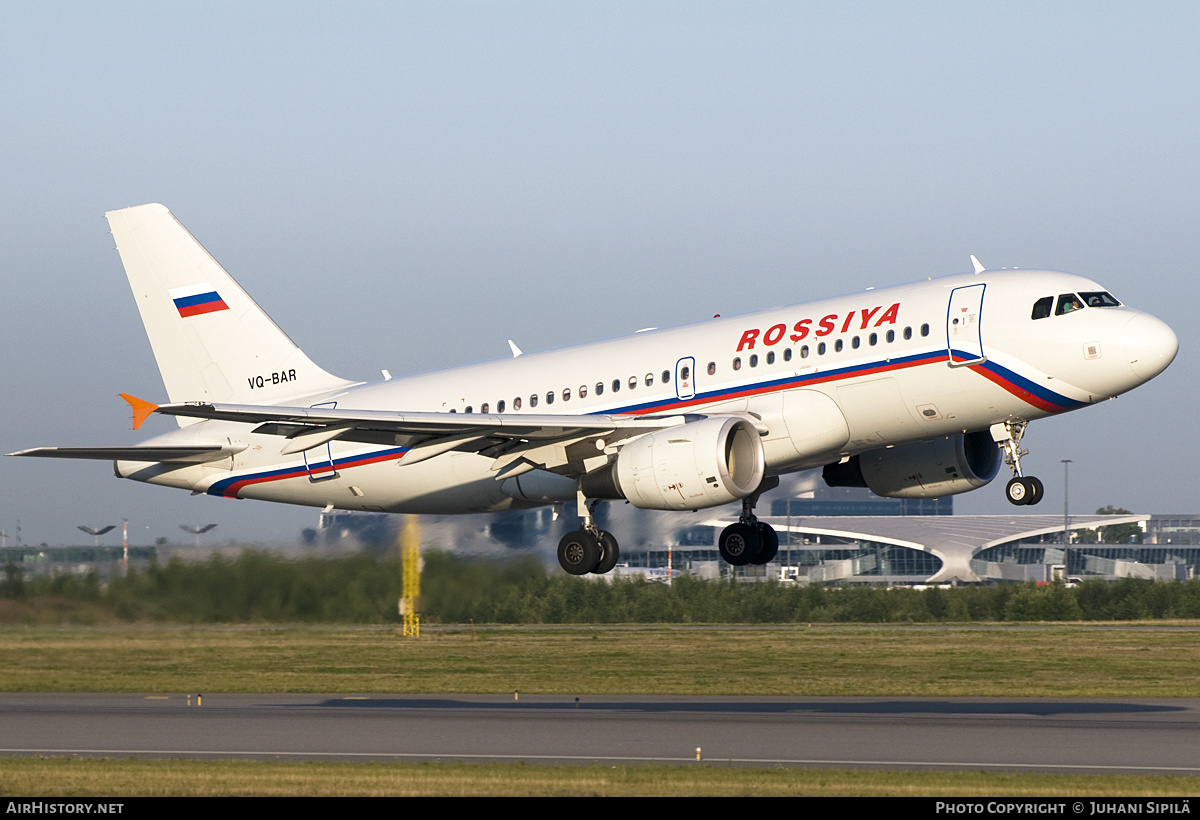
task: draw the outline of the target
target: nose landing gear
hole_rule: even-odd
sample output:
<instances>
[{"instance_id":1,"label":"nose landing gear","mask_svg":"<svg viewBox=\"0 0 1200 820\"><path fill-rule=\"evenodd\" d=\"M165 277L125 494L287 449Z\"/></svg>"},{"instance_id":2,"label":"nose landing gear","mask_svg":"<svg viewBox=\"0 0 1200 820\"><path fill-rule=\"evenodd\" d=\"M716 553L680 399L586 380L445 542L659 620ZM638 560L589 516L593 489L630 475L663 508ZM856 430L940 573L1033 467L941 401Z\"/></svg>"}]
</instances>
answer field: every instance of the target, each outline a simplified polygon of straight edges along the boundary
<instances>
[{"instance_id":1,"label":"nose landing gear","mask_svg":"<svg viewBox=\"0 0 1200 820\"><path fill-rule=\"evenodd\" d=\"M1043 483L1037 478L1023 475L1020 464L1020 457L1029 454L1027 450L1020 449L1019 445L1028 423L1024 421L1009 421L992 425L990 431L993 438L1003 450L1005 463L1012 471L1013 477L1006 485L1005 494L1010 503L1017 505L1033 505L1039 503L1044 495Z\"/></svg>"}]
</instances>

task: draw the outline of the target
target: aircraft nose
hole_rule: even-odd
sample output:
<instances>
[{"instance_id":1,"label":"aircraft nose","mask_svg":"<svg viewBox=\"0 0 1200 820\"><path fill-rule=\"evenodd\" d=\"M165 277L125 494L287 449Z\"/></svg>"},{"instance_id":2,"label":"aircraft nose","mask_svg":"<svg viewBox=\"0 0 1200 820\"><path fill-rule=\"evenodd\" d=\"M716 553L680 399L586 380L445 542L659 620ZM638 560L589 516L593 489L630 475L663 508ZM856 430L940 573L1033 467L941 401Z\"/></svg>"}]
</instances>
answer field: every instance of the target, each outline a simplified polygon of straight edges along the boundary
<instances>
[{"instance_id":1,"label":"aircraft nose","mask_svg":"<svg viewBox=\"0 0 1200 820\"><path fill-rule=\"evenodd\" d=\"M1132 369L1142 380L1149 380L1161 373L1174 359L1178 350L1178 341L1176 335L1166 323L1148 314L1139 314L1129 321L1124 331L1124 341Z\"/></svg>"}]
</instances>

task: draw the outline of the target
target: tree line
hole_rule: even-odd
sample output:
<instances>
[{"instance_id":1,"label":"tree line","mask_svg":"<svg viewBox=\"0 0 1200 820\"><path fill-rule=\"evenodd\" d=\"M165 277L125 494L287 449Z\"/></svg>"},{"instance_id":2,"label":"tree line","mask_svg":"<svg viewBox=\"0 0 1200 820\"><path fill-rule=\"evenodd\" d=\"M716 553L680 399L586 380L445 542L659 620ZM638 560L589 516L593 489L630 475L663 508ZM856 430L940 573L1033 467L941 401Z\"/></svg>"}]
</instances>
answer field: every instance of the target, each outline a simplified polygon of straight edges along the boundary
<instances>
[{"instance_id":1,"label":"tree line","mask_svg":"<svg viewBox=\"0 0 1200 820\"><path fill-rule=\"evenodd\" d=\"M421 610L424 623L572 624L581 623L881 623L1200 619L1200 579L1166 582L1126 579L1117 582L1087 581L1078 586L1018 584L917 589L863 586L829 587L705 580L678 575L672 585L635 579L591 580L549 571L534 556L489 560L461 557L445 552L428 552L423 559ZM101 607L122 620L179 623L279 623L292 622L385 624L399 622L398 603L401 593L400 559L361 555L339 558L286 559L266 552L247 551L235 558L215 557L201 564L174 559L104 581L97 574L63 574L26 579L17 566L9 563L0 579L0 598L82 601Z\"/></svg>"}]
</instances>

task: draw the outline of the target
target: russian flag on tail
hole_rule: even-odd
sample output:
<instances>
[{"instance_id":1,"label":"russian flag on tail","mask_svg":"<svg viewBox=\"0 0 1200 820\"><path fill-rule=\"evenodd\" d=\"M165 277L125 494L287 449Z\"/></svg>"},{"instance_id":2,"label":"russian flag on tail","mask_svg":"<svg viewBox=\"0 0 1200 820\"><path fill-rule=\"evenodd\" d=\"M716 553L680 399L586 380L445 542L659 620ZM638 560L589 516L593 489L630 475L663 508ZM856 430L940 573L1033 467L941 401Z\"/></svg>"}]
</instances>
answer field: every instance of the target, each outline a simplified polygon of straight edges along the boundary
<instances>
[{"instance_id":1,"label":"russian flag on tail","mask_svg":"<svg viewBox=\"0 0 1200 820\"><path fill-rule=\"evenodd\" d=\"M194 316L229 309L227 305L209 283L199 284L170 290L169 295L182 318Z\"/></svg>"}]
</instances>

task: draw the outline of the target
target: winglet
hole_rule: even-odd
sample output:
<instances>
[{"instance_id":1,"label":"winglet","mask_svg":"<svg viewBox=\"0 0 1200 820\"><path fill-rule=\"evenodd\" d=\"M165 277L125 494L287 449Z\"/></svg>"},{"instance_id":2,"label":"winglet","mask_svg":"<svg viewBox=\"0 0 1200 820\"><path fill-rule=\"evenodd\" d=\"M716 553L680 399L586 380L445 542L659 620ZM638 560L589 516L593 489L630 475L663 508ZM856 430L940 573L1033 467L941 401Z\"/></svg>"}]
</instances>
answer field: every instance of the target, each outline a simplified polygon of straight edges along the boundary
<instances>
[{"instance_id":1,"label":"winglet","mask_svg":"<svg viewBox=\"0 0 1200 820\"><path fill-rule=\"evenodd\" d=\"M973 267L975 275L981 273L986 270L985 266L972 254L970 257Z\"/></svg>"},{"instance_id":2,"label":"winglet","mask_svg":"<svg viewBox=\"0 0 1200 820\"><path fill-rule=\"evenodd\" d=\"M120 397L126 401L131 407L132 411L132 429L138 430L149 415L158 410L159 406L153 403L146 401L125 393L120 393Z\"/></svg>"}]
</instances>

